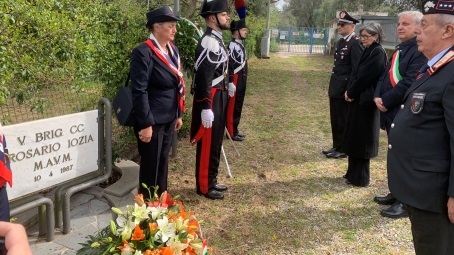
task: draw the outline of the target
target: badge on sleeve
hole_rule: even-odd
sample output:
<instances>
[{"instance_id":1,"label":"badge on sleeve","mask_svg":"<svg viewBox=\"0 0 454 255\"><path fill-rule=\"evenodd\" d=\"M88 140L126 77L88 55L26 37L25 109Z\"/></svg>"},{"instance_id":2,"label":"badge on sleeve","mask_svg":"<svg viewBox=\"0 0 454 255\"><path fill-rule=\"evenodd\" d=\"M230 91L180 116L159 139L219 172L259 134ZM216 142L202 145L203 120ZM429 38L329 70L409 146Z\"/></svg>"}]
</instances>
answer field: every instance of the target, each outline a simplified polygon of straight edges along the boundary
<instances>
[{"instance_id":1,"label":"badge on sleeve","mask_svg":"<svg viewBox=\"0 0 454 255\"><path fill-rule=\"evenodd\" d=\"M424 104L424 100L427 93L425 92L414 92L412 96L411 106L411 110L413 114L420 114L423 108Z\"/></svg>"}]
</instances>

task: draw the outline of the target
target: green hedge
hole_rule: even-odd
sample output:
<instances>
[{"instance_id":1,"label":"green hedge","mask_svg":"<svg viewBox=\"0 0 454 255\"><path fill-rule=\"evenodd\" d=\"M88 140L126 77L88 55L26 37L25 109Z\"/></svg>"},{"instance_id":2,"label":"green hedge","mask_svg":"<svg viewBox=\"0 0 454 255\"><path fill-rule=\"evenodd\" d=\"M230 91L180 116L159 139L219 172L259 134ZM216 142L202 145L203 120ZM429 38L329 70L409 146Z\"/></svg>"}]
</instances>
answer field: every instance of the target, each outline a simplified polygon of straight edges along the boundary
<instances>
[{"instance_id":1,"label":"green hedge","mask_svg":"<svg viewBox=\"0 0 454 255\"><path fill-rule=\"evenodd\" d=\"M7 98L12 98L19 103L27 102L30 106L30 111L45 112L50 110L55 102L46 97L42 97L43 91L69 91L76 97L95 91L99 94L112 100L119 87L123 85L129 69L130 54L133 48L144 41L149 35L145 27L147 7L146 1L122 0L111 1L99 0L86 1L78 0L17 0L15 1L1 1L0 6L0 16L3 20L0 24L0 76L2 77L0 87L0 105L5 104ZM190 79L192 75L196 42L195 30L185 22L179 22L176 43L180 51L187 79L188 94L190 90ZM260 41L255 39L263 34L265 19L254 17L251 13L248 17L249 39L245 42L250 57L259 50ZM121 129L117 140L116 155L121 155L121 141L127 142L128 129ZM190 97L187 101L188 113L184 114L185 127L181 133L187 133L189 128L191 107ZM203 24L203 20L196 14L185 14L183 9L181 16L192 16L194 22ZM225 42L230 41L231 32L225 31ZM152 4L161 6L165 1L153 1ZM94 108L98 101L92 97Z\"/></svg>"}]
</instances>

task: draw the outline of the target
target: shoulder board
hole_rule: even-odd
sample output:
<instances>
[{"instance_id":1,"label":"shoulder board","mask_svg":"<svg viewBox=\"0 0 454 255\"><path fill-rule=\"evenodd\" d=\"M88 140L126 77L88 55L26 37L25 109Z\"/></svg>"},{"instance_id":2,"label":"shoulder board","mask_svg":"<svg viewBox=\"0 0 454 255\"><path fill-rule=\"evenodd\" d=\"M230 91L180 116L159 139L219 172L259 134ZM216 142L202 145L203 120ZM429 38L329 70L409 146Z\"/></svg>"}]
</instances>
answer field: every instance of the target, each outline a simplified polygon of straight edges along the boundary
<instances>
[{"instance_id":1,"label":"shoulder board","mask_svg":"<svg viewBox=\"0 0 454 255\"><path fill-rule=\"evenodd\" d=\"M448 52L440 59L431 67L429 68L428 73L431 75L437 71L438 69L452 61L454 58L454 50L451 50Z\"/></svg>"},{"instance_id":2,"label":"shoulder board","mask_svg":"<svg viewBox=\"0 0 454 255\"><path fill-rule=\"evenodd\" d=\"M204 48L213 52L217 52L220 50L220 46L218 40L212 36L206 36L202 38L201 45Z\"/></svg>"}]
</instances>

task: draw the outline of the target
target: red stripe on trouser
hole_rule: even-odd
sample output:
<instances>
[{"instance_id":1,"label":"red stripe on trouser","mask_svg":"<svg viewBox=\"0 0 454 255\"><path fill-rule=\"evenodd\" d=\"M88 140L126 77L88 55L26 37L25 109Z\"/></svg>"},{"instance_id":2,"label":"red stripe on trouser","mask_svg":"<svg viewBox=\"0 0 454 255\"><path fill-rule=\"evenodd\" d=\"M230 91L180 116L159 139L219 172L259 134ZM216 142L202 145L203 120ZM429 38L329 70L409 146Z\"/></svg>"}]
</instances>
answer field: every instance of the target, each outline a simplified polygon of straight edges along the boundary
<instances>
[{"instance_id":1,"label":"red stripe on trouser","mask_svg":"<svg viewBox=\"0 0 454 255\"><path fill-rule=\"evenodd\" d=\"M233 137L234 135L233 119L234 117L234 109L236 98L236 92L235 92L233 97L229 97L228 109L227 112L226 124L227 130L230 136ZM236 85L238 81L238 74L234 74L233 77L233 83Z\"/></svg>"},{"instance_id":2,"label":"red stripe on trouser","mask_svg":"<svg viewBox=\"0 0 454 255\"><path fill-rule=\"evenodd\" d=\"M229 97L229 99L228 108L226 122L227 130L230 136L233 137L233 117L235 102L236 96L236 92L234 97Z\"/></svg>"},{"instance_id":3,"label":"red stripe on trouser","mask_svg":"<svg viewBox=\"0 0 454 255\"><path fill-rule=\"evenodd\" d=\"M202 124L200 128L204 128L205 130L201 139L202 147L201 146L200 160L198 180L199 182L199 188L201 193L204 194L208 193L209 189L209 183L208 185L209 179L209 167L211 151L212 129L213 128L205 128ZM211 98L213 99L217 89L216 88L212 88L211 94Z\"/></svg>"},{"instance_id":4,"label":"red stripe on trouser","mask_svg":"<svg viewBox=\"0 0 454 255\"><path fill-rule=\"evenodd\" d=\"M205 130L205 131L202 138L202 144L200 157L199 174L198 179L199 177L199 188L201 193L204 194L208 193L208 185L209 177L208 179L209 167L210 158L211 144L212 130L213 129L209 128Z\"/></svg>"}]
</instances>

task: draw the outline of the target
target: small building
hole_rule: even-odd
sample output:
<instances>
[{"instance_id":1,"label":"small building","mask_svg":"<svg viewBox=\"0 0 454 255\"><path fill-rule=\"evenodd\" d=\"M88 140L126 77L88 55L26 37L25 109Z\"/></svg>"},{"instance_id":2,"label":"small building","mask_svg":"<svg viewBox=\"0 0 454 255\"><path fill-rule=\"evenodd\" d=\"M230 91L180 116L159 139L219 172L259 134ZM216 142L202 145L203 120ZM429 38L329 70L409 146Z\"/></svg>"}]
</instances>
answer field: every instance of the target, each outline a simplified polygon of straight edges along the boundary
<instances>
[{"instance_id":1,"label":"small building","mask_svg":"<svg viewBox=\"0 0 454 255\"><path fill-rule=\"evenodd\" d=\"M382 45L386 49L394 50L395 47L399 42L396 31L397 27L397 22L398 18L395 16L388 16L388 12L364 11L362 5L360 5L358 11L354 12L349 12L350 15L359 21L359 25L358 23L355 30L355 34L359 35L359 31L363 25L369 22L377 22L381 24L385 33L385 39ZM333 49L341 36L337 33L337 24L338 18L337 18L329 22L329 37L328 42ZM336 11L336 17L339 17L339 13L342 11Z\"/></svg>"}]
</instances>

